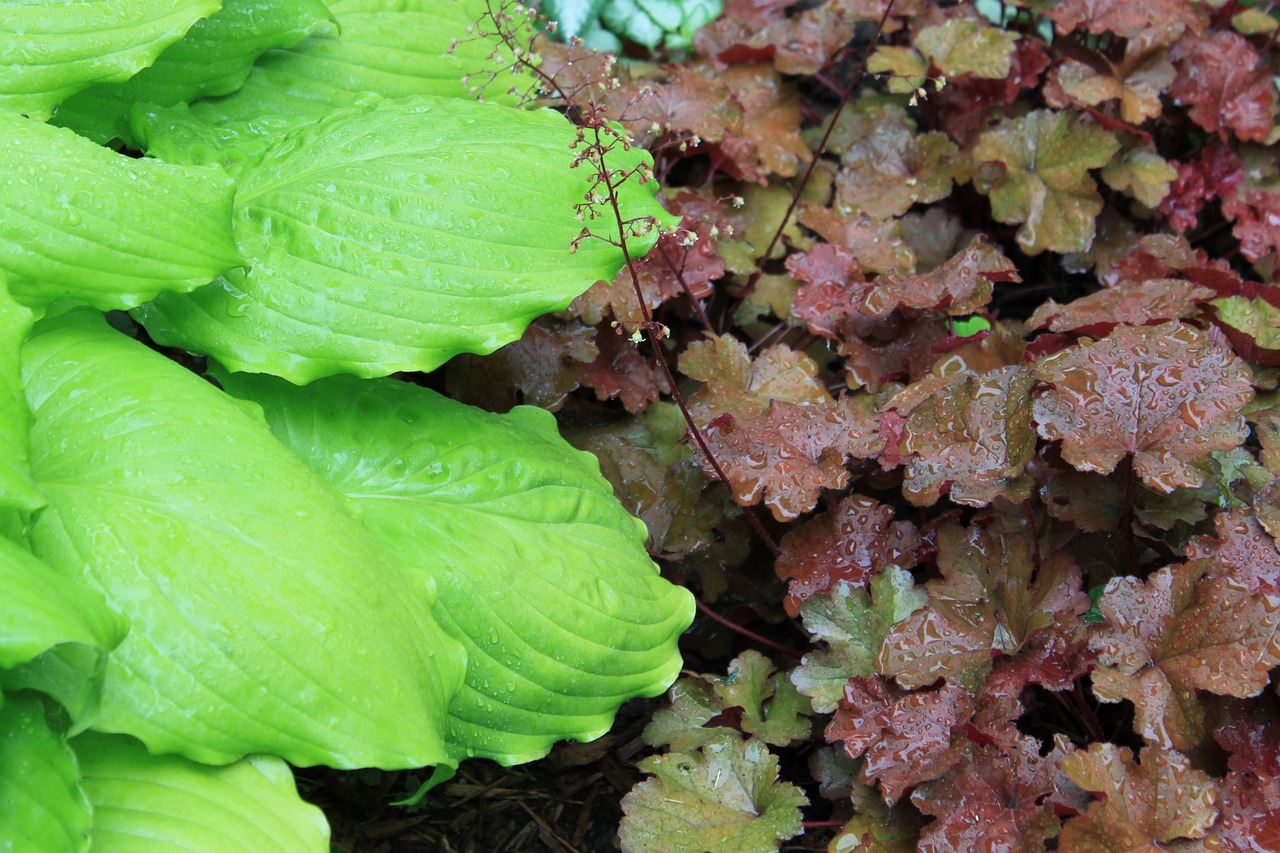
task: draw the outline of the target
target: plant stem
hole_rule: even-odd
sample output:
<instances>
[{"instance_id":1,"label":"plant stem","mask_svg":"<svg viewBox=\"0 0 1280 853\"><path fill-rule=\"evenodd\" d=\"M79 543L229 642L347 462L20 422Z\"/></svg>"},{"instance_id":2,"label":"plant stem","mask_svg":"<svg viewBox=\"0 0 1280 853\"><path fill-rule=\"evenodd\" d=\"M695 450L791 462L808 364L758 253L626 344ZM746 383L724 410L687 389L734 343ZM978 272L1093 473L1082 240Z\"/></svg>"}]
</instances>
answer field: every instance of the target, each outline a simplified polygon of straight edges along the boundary
<instances>
[{"instance_id":1,"label":"plant stem","mask_svg":"<svg viewBox=\"0 0 1280 853\"><path fill-rule=\"evenodd\" d=\"M695 597L695 601L699 611L713 620L730 629L760 644L797 660L803 657L802 653L768 639L720 615Z\"/></svg>"}]
</instances>

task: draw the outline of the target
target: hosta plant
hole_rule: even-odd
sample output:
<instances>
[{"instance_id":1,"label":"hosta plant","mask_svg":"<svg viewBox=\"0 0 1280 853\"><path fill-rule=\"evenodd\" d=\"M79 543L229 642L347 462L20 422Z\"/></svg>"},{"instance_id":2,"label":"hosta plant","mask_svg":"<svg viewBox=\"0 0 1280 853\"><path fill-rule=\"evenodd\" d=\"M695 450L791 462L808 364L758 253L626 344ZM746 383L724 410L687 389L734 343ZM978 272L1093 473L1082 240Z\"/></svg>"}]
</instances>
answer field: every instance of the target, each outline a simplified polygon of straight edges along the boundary
<instances>
[{"instance_id":1,"label":"hosta plant","mask_svg":"<svg viewBox=\"0 0 1280 853\"><path fill-rule=\"evenodd\" d=\"M645 528L618 503L595 458L564 443L550 414L526 407L496 416L390 375L431 371L456 354L492 352L624 265L623 241L641 254L673 220L655 201L644 152L613 136L587 156L583 137L562 114L474 100L467 72L522 86L485 38L464 39L484 4L379 0L202 0L198 2L11 4L0 11L3 212L0 221L0 846L21 851L127 850L138 837L178 850L327 850L325 819L298 798L287 765L434 769L438 781L472 755L510 764L541 757L557 739L591 739L606 731L621 700L661 693L681 668L674 642L693 617L689 593L663 580L645 550ZM614 172L634 177L611 190L615 229L583 233L599 178Z\"/></svg>"}]
</instances>

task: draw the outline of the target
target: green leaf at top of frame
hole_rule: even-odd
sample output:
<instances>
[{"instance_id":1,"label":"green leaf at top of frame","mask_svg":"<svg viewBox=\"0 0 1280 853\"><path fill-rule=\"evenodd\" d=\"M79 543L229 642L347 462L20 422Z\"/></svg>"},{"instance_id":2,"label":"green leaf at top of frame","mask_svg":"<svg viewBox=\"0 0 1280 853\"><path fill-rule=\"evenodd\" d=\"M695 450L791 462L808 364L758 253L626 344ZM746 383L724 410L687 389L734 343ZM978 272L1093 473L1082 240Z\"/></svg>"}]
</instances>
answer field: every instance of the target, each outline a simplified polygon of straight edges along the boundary
<instances>
[{"instance_id":1,"label":"green leaf at top of frame","mask_svg":"<svg viewBox=\"0 0 1280 853\"><path fill-rule=\"evenodd\" d=\"M331 18L328 10L320 0L226 0L218 12L195 23L182 38L168 47L153 64L122 83L95 84L77 93L59 106L54 122L69 127L101 144L120 139L132 147L138 145L130 130L130 112L133 104L173 105L202 97L227 95L242 86L258 56L273 48L289 47L306 38L318 24Z\"/></svg>"},{"instance_id":2,"label":"green leaf at top of frame","mask_svg":"<svg viewBox=\"0 0 1280 853\"><path fill-rule=\"evenodd\" d=\"M577 131L561 114L549 110L527 111L457 99L419 97L380 102L339 112L291 134L242 168L236 200L235 237L249 264L188 295L168 294L139 309L136 315L157 341L212 355L231 370L276 374L299 384L342 372L370 378L400 371L431 371L459 352L486 354L516 339L534 317L561 309L598 280L610 281L623 264L622 250L600 239L586 239L574 253L572 245L585 225L574 212L592 186L590 162L571 168ZM676 221L655 201L656 181L642 184L637 174L616 191L623 215L670 226ZM614 139L604 162L613 171L649 164L647 153ZM657 227L628 241L633 258L644 254L657 239ZM609 237L611 216L587 222Z\"/></svg>"},{"instance_id":3,"label":"green leaf at top of frame","mask_svg":"<svg viewBox=\"0 0 1280 853\"><path fill-rule=\"evenodd\" d=\"M274 49L261 56L241 89L225 97L204 99L171 109L141 108L135 112L133 130L150 154L169 161L201 165L215 162L231 167L274 144L282 134L323 119L332 111L367 103L376 96L399 98L422 95L475 100L483 83L483 99L509 105L518 103L536 84L527 74L508 70L515 59L483 22L489 0L338 0L329 4L335 22L321 24L308 39L291 47Z\"/></svg>"},{"instance_id":4,"label":"green leaf at top of frame","mask_svg":"<svg viewBox=\"0 0 1280 853\"><path fill-rule=\"evenodd\" d=\"M28 435L30 415L23 392L20 371L20 350L33 321L33 312L16 302L8 292L6 276L0 271L0 510L33 511L45 503L36 489L30 472L28 450Z\"/></svg>"},{"instance_id":5,"label":"green leaf at top of frame","mask_svg":"<svg viewBox=\"0 0 1280 853\"><path fill-rule=\"evenodd\" d=\"M0 695L0 847L13 853L84 853L89 847L89 830L92 818L91 807L85 794L78 784L78 770L75 757L62 735L49 727L43 701L31 692Z\"/></svg>"},{"instance_id":6,"label":"green leaf at top of frame","mask_svg":"<svg viewBox=\"0 0 1280 853\"><path fill-rule=\"evenodd\" d=\"M108 658L94 730L134 735L156 753L175 752L206 763L228 763L248 754L275 754L297 765L403 768L450 762L443 735L448 704L461 683L466 653L439 628L431 612L436 598L429 578L413 576L360 526L347 504L272 436L259 412L108 326L96 312L78 310L39 322L22 352L26 393L33 412L31 452L35 480L48 501L28 534L32 551L55 570L90 585L131 622L130 633Z\"/></svg>"},{"instance_id":7,"label":"green leaf at top of frame","mask_svg":"<svg viewBox=\"0 0 1280 853\"><path fill-rule=\"evenodd\" d=\"M521 406L502 416L460 404L421 387L391 380L365 381L338 376L300 388L265 376L229 376L227 390L261 405L275 434L351 503L367 529L417 572L434 579L439 593L435 617L467 650L466 682L449 706L448 742L458 757L483 756L507 765L539 758L559 739L591 740L607 731L622 700L660 694L680 672L679 636L692 621L694 605L690 593L663 580L645 550L645 527L622 508L592 455L572 448L558 435L553 416L540 409Z\"/></svg>"},{"instance_id":8,"label":"green leaf at top of frame","mask_svg":"<svg viewBox=\"0 0 1280 853\"><path fill-rule=\"evenodd\" d=\"M21 303L41 306L66 297L105 309L129 309L165 291L192 290L242 262L232 237L233 182L216 169L179 166L152 160L137 160L98 146L74 133L0 110L0 199L0 273L7 274L10 293Z\"/></svg>"},{"instance_id":9,"label":"green leaf at top of frame","mask_svg":"<svg viewBox=\"0 0 1280 853\"><path fill-rule=\"evenodd\" d=\"M92 807L91 849L96 853L138 853L145 851L198 851L204 853L329 853L330 831L322 811L299 798L291 769L275 756L254 756L220 768L202 765L176 755L152 755L138 743L127 738L89 732L69 741L79 760L80 783Z\"/></svg>"},{"instance_id":10,"label":"green leaf at top of frame","mask_svg":"<svg viewBox=\"0 0 1280 853\"><path fill-rule=\"evenodd\" d=\"M90 84L122 82L152 63L167 46L181 38L195 22L219 10L222 0L79 0L75 2L45 2L41 0L15 0L0 4L0 86L0 108L46 120L60 102Z\"/></svg>"}]
</instances>

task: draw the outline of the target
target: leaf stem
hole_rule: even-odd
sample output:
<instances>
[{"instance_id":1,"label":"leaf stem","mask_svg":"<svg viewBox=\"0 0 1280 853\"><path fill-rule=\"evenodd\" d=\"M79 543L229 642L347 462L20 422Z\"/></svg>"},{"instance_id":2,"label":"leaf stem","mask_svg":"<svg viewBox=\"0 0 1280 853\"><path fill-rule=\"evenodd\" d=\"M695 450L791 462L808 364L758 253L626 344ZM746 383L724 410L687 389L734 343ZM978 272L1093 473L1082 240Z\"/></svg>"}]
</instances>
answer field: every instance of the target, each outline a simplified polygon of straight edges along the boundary
<instances>
[{"instance_id":1,"label":"leaf stem","mask_svg":"<svg viewBox=\"0 0 1280 853\"><path fill-rule=\"evenodd\" d=\"M840 99L801 179L794 191L787 209L743 290L740 296L745 297L751 294L763 274L764 265L771 256L795 210L806 187L811 178L832 135L842 112L855 88L864 76L869 57L879 40L886 22L894 7L896 0L889 0L857 68L842 92Z\"/></svg>"},{"instance_id":2,"label":"leaf stem","mask_svg":"<svg viewBox=\"0 0 1280 853\"><path fill-rule=\"evenodd\" d=\"M770 640L718 614L707 605L695 597L696 606L700 612L722 625L752 640L773 650L797 660L803 658L803 653Z\"/></svg>"}]
</instances>

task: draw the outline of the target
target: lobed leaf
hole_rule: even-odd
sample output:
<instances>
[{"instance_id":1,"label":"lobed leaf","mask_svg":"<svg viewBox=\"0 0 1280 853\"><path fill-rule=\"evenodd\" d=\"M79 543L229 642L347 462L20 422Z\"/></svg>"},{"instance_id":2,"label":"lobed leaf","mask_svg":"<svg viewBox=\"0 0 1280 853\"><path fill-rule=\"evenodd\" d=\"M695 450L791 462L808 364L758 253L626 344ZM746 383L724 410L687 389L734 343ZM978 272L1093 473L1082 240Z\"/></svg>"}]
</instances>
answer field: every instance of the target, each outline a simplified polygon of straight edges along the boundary
<instances>
[{"instance_id":1,"label":"lobed leaf","mask_svg":"<svg viewBox=\"0 0 1280 853\"><path fill-rule=\"evenodd\" d=\"M1280 595L1273 589L1254 592L1235 577L1202 577L1208 566L1192 563L1159 570L1145 582L1129 577L1113 578L1097 605L1108 621L1091 627L1090 648L1097 652L1100 665L1092 674L1095 695L1104 702L1132 701L1136 714L1135 729L1152 743L1186 750L1198 745L1203 738L1203 713L1195 692L1201 690L1237 697L1257 696L1268 684L1268 671L1280 662Z\"/></svg>"},{"instance_id":2,"label":"lobed leaf","mask_svg":"<svg viewBox=\"0 0 1280 853\"><path fill-rule=\"evenodd\" d=\"M7 69L0 87L0 108L42 120L50 117L59 103L92 83L121 83L152 63L167 46L179 39L196 21L220 10L222 0L86 0L74 3L50 3L39 0L22 0L0 6L0 67Z\"/></svg>"},{"instance_id":3,"label":"lobed leaf","mask_svg":"<svg viewBox=\"0 0 1280 853\"><path fill-rule=\"evenodd\" d=\"M1117 327L1107 338L1059 352L1041 361L1034 376L1051 387L1034 401L1033 414L1040 436L1051 441L1061 440L1063 459L1079 470L1110 473L1124 456L1132 453L1134 470L1148 488L1167 494L1177 488L1202 486L1205 476L1193 466L1214 450L1232 449L1243 441L1247 433L1241 410L1253 397L1250 369L1229 350L1214 344L1199 329L1179 322L1150 327Z\"/></svg>"},{"instance_id":4,"label":"lobed leaf","mask_svg":"<svg viewBox=\"0 0 1280 853\"><path fill-rule=\"evenodd\" d=\"M793 670L791 678L801 693L813 701L814 711L830 714L838 705L849 678L875 674L877 652L892 627L925 606L928 599L923 589L914 586L910 573L896 566L891 565L870 577L864 587L845 581L835 583L829 594L805 600L799 611L806 629L815 641L826 643L826 649L806 653L800 665Z\"/></svg>"},{"instance_id":5,"label":"lobed leaf","mask_svg":"<svg viewBox=\"0 0 1280 853\"><path fill-rule=\"evenodd\" d=\"M243 263L232 237L231 215L234 186L221 172L130 158L94 144L71 132L0 111L0 132L9 142L0 188L6 203L0 214L0 272L7 273L10 293L21 302L38 306L68 297L105 309L129 309L166 291L188 291Z\"/></svg>"},{"instance_id":6,"label":"lobed leaf","mask_svg":"<svg viewBox=\"0 0 1280 853\"><path fill-rule=\"evenodd\" d=\"M655 776L637 785L623 800L624 817L618 834L623 853L774 853L778 843L802 831L800 807L809 803L798 787L778 779L778 761L759 740L726 737L692 753L675 753L651 757L640 762L640 769Z\"/></svg>"},{"instance_id":7,"label":"lobed leaf","mask_svg":"<svg viewBox=\"0 0 1280 853\"><path fill-rule=\"evenodd\" d=\"M990 185L979 185L979 190L990 197L993 217L1002 222L1021 225L1016 236L1018 245L1030 256L1049 250L1062 253L1087 251L1093 241L1096 218L1104 206L1088 171L1106 166L1120 146L1113 134L1068 112L1037 110L1022 118L1007 119L981 134L973 152L974 160L1002 163L1006 173Z\"/></svg>"},{"instance_id":8,"label":"lobed leaf","mask_svg":"<svg viewBox=\"0 0 1280 853\"><path fill-rule=\"evenodd\" d=\"M917 562L922 543L915 526L910 521L893 521L894 509L862 495L854 494L841 499L837 505L784 535L780 542L780 552L775 565L777 575L789 584L789 593L783 605L793 617L802 611L803 603L813 597L831 593L843 581L858 589L891 567L910 567Z\"/></svg>"},{"instance_id":9,"label":"lobed leaf","mask_svg":"<svg viewBox=\"0 0 1280 853\"><path fill-rule=\"evenodd\" d=\"M266 377L241 376L227 381L228 389L263 406L275 435L350 503L367 531L400 559L420 587L436 587L435 619L465 651L466 675L448 707L447 749L451 757L484 756L508 765L541 757L560 739L592 740L608 731L618 704L629 697L658 695L673 681L682 663L675 642L693 618L692 596L662 579L644 549L644 526L621 508L593 456L569 447L558 435L551 414L523 406L502 417L464 406L425 389L396 381L364 382L341 376L300 389Z\"/></svg>"},{"instance_id":10,"label":"lobed leaf","mask_svg":"<svg viewBox=\"0 0 1280 853\"><path fill-rule=\"evenodd\" d=\"M108 659L100 710L91 723L96 730L133 734L154 753L175 752L209 763L226 763L252 753L276 754L298 765L413 767L451 761L443 737L446 709L462 678L464 652L434 623L431 581L411 574L363 530L346 503L273 438L258 414L179 366L111 329L93 312L77 311L40 323L22 353L28 400L33 410L32 463L37 483L50 502L30 531L32 550L68 579L81 578L131 620L130 634Z\"/></svg>"},{"instance_id":11,"label":"lobed leaf","mask_svg":"<svg viewBox=\"0 0 1280 853\"><path fill-rule=\"evenodd\" d=\"M400 371L431 371L459 352L488 353L516 339L535 316L563 308L596 279L611 279L624 260L621 251L603 240L586 240L575 254L570 247L583 228L574 211L591 187L590 163L570 169L576 130L563 116L550 111L528 112L452 99L418 97L377 103L336 113L289 136L241 168L236 199L235 237L250 265L194 293L158 299L136 312L154 339L211 355L232 370L273 373L298 384L342 372L370 378ZM652 217L659 225L669 221L648 187L632 180L617 192L626 219ZM648 155L616 145L606 161L613 170L639 166ZM632 253L643 253L657 239L657 227L629 241Z\"/></svg>"},{"instance_id":12,"label":"lobed leaf","mask_svg":"<svg viewBox=\"0 0 1280 853\"><path fill-rule=\"evenodd\" d=\"M1098 797L1084 813L1066 823L1060 838L1060 848L1090 853L1119 850L1149 849L1154 841L1164 845L1182 838L1201 839L1218 814L1212 782L1206 774L1192 768L1189 759L1177 752L1150 745L1141 752L1141 763L1135 762L1132 750L1107 743L1093 743L1087 751L1078 750L1062 760L1062 769L1073 782Z\"/></svg>"}]
</instances>

